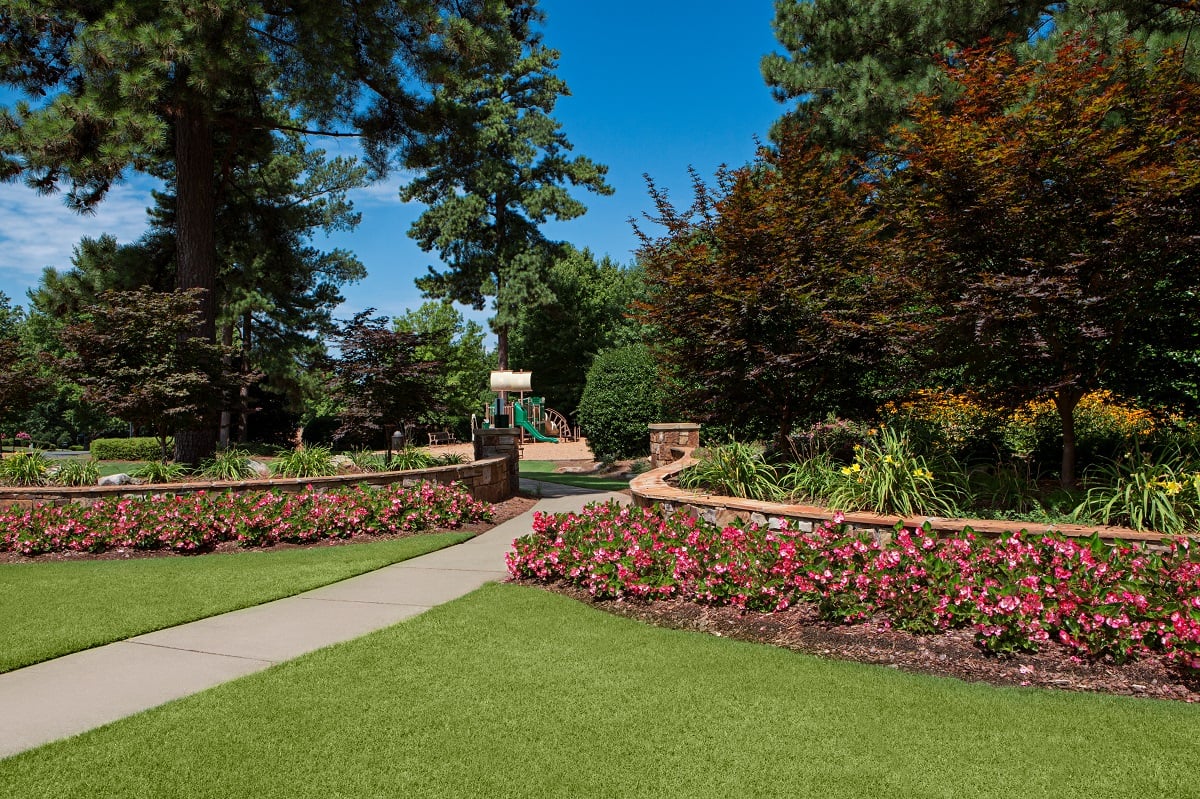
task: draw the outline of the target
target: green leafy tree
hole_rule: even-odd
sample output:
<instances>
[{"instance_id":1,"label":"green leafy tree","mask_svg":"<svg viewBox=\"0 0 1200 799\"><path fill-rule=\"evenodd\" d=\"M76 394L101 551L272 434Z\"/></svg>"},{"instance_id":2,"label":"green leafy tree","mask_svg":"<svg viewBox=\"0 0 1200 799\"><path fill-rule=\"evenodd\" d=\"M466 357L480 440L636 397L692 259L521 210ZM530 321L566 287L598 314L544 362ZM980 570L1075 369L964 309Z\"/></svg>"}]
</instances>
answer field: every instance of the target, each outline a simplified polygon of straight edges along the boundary
<instances>
[{"instance_id":1,"label":"green leafy tree","mask_svg":"<svg viewBox=\"0 0 1200 799\"><path fill-rule=\"evenodd\" d=\"M152 172L169 163L175 182L176 286L204 290L195 334L214 341L218 314L217 209L225 190L221 166L264 129L361 134L369 157L382 169L388 151L404 137L422 107L417 92L434 64L440 72L453 72L455 59L471 60L473 40L458 36L457 4L436 0L250 4L224 0L170 3L132 3L121 0L7 0L0 4L0 83L34 99L0 110L0 180L22 176L34 188L45 193L67 184L67 204L84 211L96 205L128 169ZM215 428L177 431L176 447L183 461L198 462L215 446Z\"/></svg>"},{"instance_id":2,"label":"green leafy tree","mask_svg":"<svg viewBox=\"0 0 1200 799\"><path fill-rule=\"evenodd\" d=\"M438 427L451 427L465 433L469 427L471 414L480 413L490 397L488 385L489 374L495 363L484 347L484 330L478 323L466 320L450 301L431 301L394 319L395 330L417 335L421 343L416 348L416 357L421 361L435 365L434 403L420 412L418 419L420 423Z\"/></svg>"},{"instance_id":3,"label":"green leafy tree","mask_svg":"<svg viewBox=\"0 0 1200 799\"><path fill-rule=\"evenodd\" d=\"M640 342L643 327L633 316L635 303L643 298L644 288L641 267L626 268L606 257L598 261L590 251L567 248L565 254L556 260L546 276L546 285L555 298L551 303L535 309L524 309L510 332L511 361L522 369L533 373L533 390L545 397L547 405L573 417L576 413L593 359L602 351Z\"/></svg>"},{"instance_id":4,"label":"green leafy tree","mask_svg":"<svg viewBox=\"0 0 1200 799\"><path fill-rule=\"evenodd\" d=\"M533 0L482 0L474 34L490 43L486 56L468 69L444 75L435 90L431 110L437 125L422 131L404 153L404 165L420 174L401 191L401 198L429 206L408 232L424 251L436 251L448 268L417 280L426 297L450 299L481 310L492 298L499 369L509 369L509 332L525 309L545 305L554 299L545 284L546 274L560 247L546 238L540 227L549 220L568 220L584 214L585 206L568 192L568 184L608 195L612 190L604 180L606 168L582 156L568 157L571 146L551 114L558 98L569 93L564 82L553 74L560 53L544 46L534 27L543 17Z\"/></svg>"},{"instance_id":5,"label":"green leafy tree","mask_svg":"<svg viewBox=\"0 0 1200 799\"><path fill-rule=\"evenodd\" d=\"M965 51L947 71L960 90L948 111L937 97L923 98L913 107L914 126L903 134L897 163L885 168L876 200L891 225L885 244L898 268L894 279L908 287L916 301L910 304L941 352L967 366L969 380L1016 401L1045 396L1053 398L1062 425L1062 482L1069 486L1075 479L1074 408L1090 389L1160 381L1179 365L1169 351L1195 349L1200 335L1193 302L1200 285L1196 246L1200 239L1200 84L1186 72L1178 51L1156 59L1132 42L1110 57L1089 41L1067 39L1050 60L1023 62L1005 48Z\"/></svg>"},{"instance_id":6,"label":"green leafy tree","mask_svg":"<svg viewBox=\"0 0 1200 799\"><path fill-rule=\"evenodd\" d=\"M639 343L601 353L597 356L588 372L587 381L579 407L580 422L590 448L597 458L607 462L622 458L646 455L649 451L649 424L661 421L662 395L655 362L648 348Z\"/></svg>"},{"instance_id":7,"label":"green leafy tree","mask_svg":"<svg viewBox=\"0 0 1200 799\"><path fill-rule=\"evenodd\" d=\"M83 387L85 400L134 425L149 429L160 442L163 461L168 458L167 438L185 420L214 418L221 408L220 392L212 389L225 386L227 379L222 370L223 351L219 346L194 334L197 317L201 314L201 290L164 292L142 289L128 292L106 291L99 297L100 303L87 307L83 320L66 326L61 332L61 341L70 354L60 362L63 372Z\"/></svg>"},{"instance_id":8,"label":"green leafy tree","mask_svg":"<svg viewBox=\"0 0 1200 799\"><path fill-rule=\"evenodd\" d=\"M1054 3L1035 0L776 0L775 32L786 53L766 55L762 62L763 75L780 101L797 101L792 114L804 120L820 144L864 155L888 138L893 125L907 118L907 106L916 96L952 98L954 87L939 66L951 47L972 47L988 39L995 43L1012 37L1014 50L1051 53L1062 35L1086 29L1114 49L1124 38L1135 37L1157 50L1188 38L1200 9L1191 0L1071 0Z\"/></svg>"}]
</instances>

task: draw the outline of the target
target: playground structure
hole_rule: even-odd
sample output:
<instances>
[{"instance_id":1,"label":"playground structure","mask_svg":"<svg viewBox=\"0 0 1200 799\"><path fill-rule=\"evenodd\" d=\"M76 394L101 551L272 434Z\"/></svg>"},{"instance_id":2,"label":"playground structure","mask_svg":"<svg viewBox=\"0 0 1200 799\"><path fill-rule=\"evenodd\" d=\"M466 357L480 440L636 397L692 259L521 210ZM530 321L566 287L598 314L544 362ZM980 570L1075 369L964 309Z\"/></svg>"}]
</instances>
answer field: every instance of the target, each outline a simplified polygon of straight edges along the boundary
<instances>
[{"instance_id":1,"label":"playground structure","mask_svg":"<svg viewBox=\"0 0 1200 799\"><path fill-rule=\"evenodd\" d=\"M545 406L544 398L532 396L531 373L518 371L497 371L491 373L490 388L497 393L496 399L487 405L484 427L514 427L522 430L522 438L527 436L538 442L553 443L576 440L578 436L565 416L559 412ZM509 396L512 392L518 395L515 399Z\"/></svg>"}]
</instances>

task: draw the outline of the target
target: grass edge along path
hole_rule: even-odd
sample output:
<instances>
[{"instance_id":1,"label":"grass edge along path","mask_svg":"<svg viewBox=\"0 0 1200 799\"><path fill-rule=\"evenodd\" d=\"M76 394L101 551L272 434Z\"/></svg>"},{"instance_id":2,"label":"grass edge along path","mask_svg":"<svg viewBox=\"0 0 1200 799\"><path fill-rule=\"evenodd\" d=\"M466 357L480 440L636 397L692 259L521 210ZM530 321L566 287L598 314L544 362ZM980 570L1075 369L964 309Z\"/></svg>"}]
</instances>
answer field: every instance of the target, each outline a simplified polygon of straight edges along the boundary
<instances>
[{"instance_id":1,"label":"grass edge along path","mask_svg":"<svg viewBox=\"0 0 1200 799\"><path fill-rule=\"evenodd\" d=\"M390 540L293 549L257 549L231 553L121 560L65 561L0 564L0 673L49 659L161 629L291 596L469 540L472 533L449 532L417 535Z\"/></svg>"},{"instance_id":2,"label":"grass edge along path","mask_svg":"<svg viewBox=\"0 0 1200 799\"><path fill-rule=\"evenodd\" d=\"M1200 767L1200 709L1182 704L1030 689L1001 689L868 666L827 661L759 645L646 626L534 588L494 584L410 620L84 734L0 761L0 796L29 798L66 796L145 797L625 797L1074 797L1197 796Z\"/></svg>"},{"instance_id":3,"label":"grass edge along path","mask_svg":"<svg viewBox=\"0 0 1200 799\"><path fill-rule=\"evenodd\" d=\"M557 466L555 461L521 460L519 468L520 476L527 479L601 491L620 491L628 488L630 480L611 477L597 477L584 474L554 472Z\"/></svg>"}]
</instances>

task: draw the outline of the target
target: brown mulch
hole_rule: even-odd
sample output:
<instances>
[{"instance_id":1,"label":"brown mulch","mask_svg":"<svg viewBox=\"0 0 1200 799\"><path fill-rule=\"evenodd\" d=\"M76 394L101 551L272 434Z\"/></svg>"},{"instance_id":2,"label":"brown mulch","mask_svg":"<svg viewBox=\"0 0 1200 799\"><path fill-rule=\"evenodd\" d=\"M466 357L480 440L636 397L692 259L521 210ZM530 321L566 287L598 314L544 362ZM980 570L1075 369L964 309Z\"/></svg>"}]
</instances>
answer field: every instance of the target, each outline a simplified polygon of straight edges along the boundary
<instances>
[{"instance_id":1,"label":"brown mulch","mask_svg":"<svg viewBox=\"0 0 1200 799\"><path fill-rule=\"evenodd\" d=\"M327 539L307 544L278 543L270 547L246 549L235 542L221 542L210 552L218 554L254 551L275 551L287 549L306 549L393 540L419 534L443 532L467 532L479 535L500 524L524 513L538 503L535 498L517 496L505 501L492 504L493 520L486 522L476 522L453 530L437 529L411 533L379 535L357 535L349 539ZM124 560L163 557L194 557L162 550L117 549L99 553L77 552L57 552L28 557L12 552L0 552L0 564L33 563L65 561Z\"/></svg>"},{"instance_id":2,"label":"brown mulch","mask_svg":"<svg viewBox=\"0 0 1200 799\"><path fill-rule=\"evenodd\" d=\"M1120 664L1109 662L1083 662L1071 657L1065 648L1057 644L1043 645L1041 651L1004 657L991 656L975 644L971 630L954 630L938 635L918 635L885 627L879 620L845 626L821 621L812 605L799 605L777 613L744 612L732 607L711 607L683 601L596 601L582 589L562 583L543 587L593 605L598 609L665 628L703 632L720 637L767 644L825 658L881 665L911 672L1003 686L1030 686L1071 691L1100 693L1200 703L1200 675L1186 675L1153 659Z\"/></svg>"}]
</instances>

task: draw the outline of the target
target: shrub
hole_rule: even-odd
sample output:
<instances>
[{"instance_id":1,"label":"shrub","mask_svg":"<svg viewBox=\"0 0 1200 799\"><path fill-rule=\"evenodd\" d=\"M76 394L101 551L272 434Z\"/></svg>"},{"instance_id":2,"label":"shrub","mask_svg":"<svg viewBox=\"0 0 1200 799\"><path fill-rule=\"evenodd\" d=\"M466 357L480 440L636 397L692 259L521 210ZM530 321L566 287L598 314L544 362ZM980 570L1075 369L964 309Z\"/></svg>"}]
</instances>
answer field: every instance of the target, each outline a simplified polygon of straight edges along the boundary
<instances>
[{"instance_id":1,"label":"shrub","mask_svg":"<svg viewBox=\"0 0 1200 799\"><path fill-rule=\"evenodd\" d=\"M836 459L849 460L853 457L853 448L868 436L869 425L859 422L841 419L831 415L823 421L815 423L807 428L790 434L789 441L793 449L793 455L799 460L807 460L827 453Z\"/></svg>"},{"instance_id":2,"label":"shrub","mask_svg":"<svg viewBox=\"0 0 1200 799\"><path fill-rule=\"evenodd\" d=\"M679 476L680 486L690 489L701 488L719 495L769 501L781 498L783 493L775 467L765 461L762 448L737 442L730 442L701 452L698 463L681 472Z\"/></svg>"},{"instance_id":3,"label":"shrub","mask_svg":"<svg viewBox=\"0 0 1200 799\"><path fill-rule=\"evenodd\" d=\"M580 423L592 451L598 459L608 462L625 457L646 456L649 451L649 425L659 419L662 403L655 364L648 349L642 345L632 345L598 354L589 370L578 411Z\"/></svg>"},{"instance_id":4,"label":"shrub","mask_svg":"<svg viewBox=\"0 0 1200 799\"><path fill-rule=\"evenodd\" d=\"M1115 459L1127 452L1140 448L1151 440L1156 428L1154 417L1149 411L1121 401L1108 391L1089 392L1079 401L1074 414L1077 450L1081 463ZM1010 413L1002 429L1003 442L1017 456L1032 456L1042 463L1057 463L1061 453L1061 426L1055 406L1049 399L1026 403Z\"/></svg>"},{"instance_id":5,"label":"shrub","mask_svg":"<svg viewBox=\"0 0 1200 799\"><path fill-rule=\"evenodd\" d=\"M255 473L250 464L250 454L244 450L237 448L232 448L225 450L219 450L212 459L206 460L201 466L199 473L203 477L214 480L242 480L254 477Z\"/></svg>"},{"instance_id":6,"label":"shrub","mask_svg":"<svg viewBox=\"0 0 1200 799\"><path fill-rule=\"evenodd\" d=\"M160 459L162 455L158 439L151 437L137 437L133 438L103 438L93 440L90 445L90 453L95 460L147 461ZM173 446L173 439L169 438L167 442L168 450Z\"/></svg>"},{"instance_id":7,"label":"shrub","mask_svg":"<svg viewBox=\"0 0 1200 799\"><path fill-rule=\"evenodd\" d=\"M984 406L978 397L970 393L960 394L937 389L923 389L901 403L887 403L882 410L887 425L904 429L910 438L925 444L931 451L943 453L959 459L968 459L991 455L999 439L999 430L1003 423L1003 415L996 410Z\"/></svg>"},{"instance_id":8,"label":"shrub","mask_svg":"<svg viewBox=\"0 0 1200 799\"><path fill-rule=\"evenodd\" d=\"M449 452L433 457L431 465L438 466L444 466L459 465L469 463L470 459L465 454Z\"/></svg>"},{"instance_id":9,"label":"shrub","mask_svg":"<svg viewBox=\"0 0 1200 799\"><path fill-rule=\"evenodd\" d=\"M96 461L92 459L84 460L75 458L59 461L59 463L51 476L52 483L65 486L83 486L96 485L100 477Z\"/></svg>"},{"instance_id":10,"label":"shrub","mask_svg":"<svg viewBox=\"0 0 1200 799\"><path fill-rule=\"evenodd\" d=\"M130 476L151 483L167 483L183 479L189 474L189 470L185 465L177 463L157 460L151 460L130 472Z\"/></svg>"},{"instance_id":11,"label":"shrub","mask_svg":"<svg viewBox=\"0 0 1200 799\"><path fill-rule=\"evenodd\" d=\"M278 458L271 466L273 474L280 476L301 478L331 476L338 472L330 448L319 447L303 447L293 450L281 452Z\"/></svg>"},{"instance_id":12,"label":"shrub","mask_svg":"<svg viewBox=\"0 0 1200 799\"><path fill-rule=\"evenodd\" d=\"M11 485L22 486L31 486L42 485L47 481L47 477L51 464L49 460L41 451L33 451L16 453L0 460L0 479Z\"/></svg>"}]
</instances>

